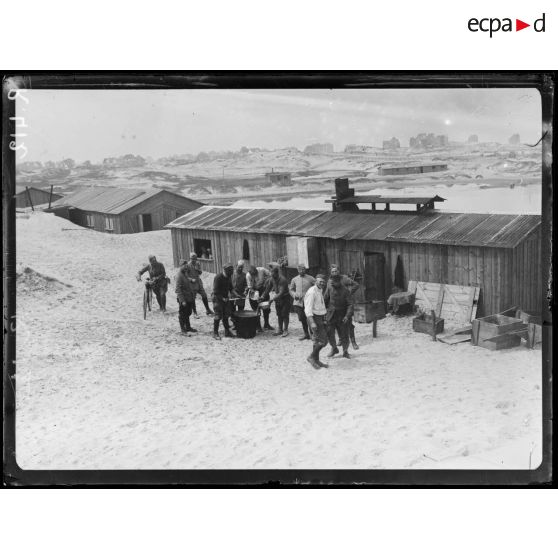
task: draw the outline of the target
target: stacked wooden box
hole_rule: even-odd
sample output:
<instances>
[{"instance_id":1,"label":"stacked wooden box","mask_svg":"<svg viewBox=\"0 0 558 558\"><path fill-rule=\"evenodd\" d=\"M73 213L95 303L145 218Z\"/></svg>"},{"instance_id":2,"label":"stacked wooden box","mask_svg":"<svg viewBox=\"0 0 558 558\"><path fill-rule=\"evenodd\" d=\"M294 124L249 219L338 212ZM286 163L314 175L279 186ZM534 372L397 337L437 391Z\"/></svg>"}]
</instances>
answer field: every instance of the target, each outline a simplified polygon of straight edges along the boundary
<instances>
[{"instance_id":1,"label":"stacked wooden box","mask_svg":"<svg viewBox=\"0 0 558 558\"><path fill-rule=\"evenodd\" d=\"M500 314L496 314L482 318L473 320L472 325L472 344L485 348L493 350L515 347L520 345L522 332L526 329L525 325L521 319L511 317Z\"/></svg>"}]
</instances>

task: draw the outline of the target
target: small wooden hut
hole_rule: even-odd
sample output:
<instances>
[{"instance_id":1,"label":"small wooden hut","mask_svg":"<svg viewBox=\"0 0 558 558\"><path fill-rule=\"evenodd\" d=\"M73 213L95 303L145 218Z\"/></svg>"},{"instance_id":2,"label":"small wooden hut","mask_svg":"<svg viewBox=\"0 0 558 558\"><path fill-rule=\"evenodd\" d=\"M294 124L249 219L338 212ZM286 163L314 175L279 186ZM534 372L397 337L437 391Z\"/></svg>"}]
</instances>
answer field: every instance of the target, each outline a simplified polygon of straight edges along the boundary
<instances>
[{"instance_id":1,"label":"small wooden hut","mask_svg":"<svg viewBox=\"0 0 558 558\"><path fill-rule=\"evenodd\" d=\"M162 229L165 225L190 211L200 208L203 204L197 201L166 190L156 189L143 190L122 188L96 187L89 187L74 194L66 196L52 205L51 211L57 215L68 219L78 225L90 228L99 231L119 234L143 232Z\"/></svg>"},{"instance_id":2,"label":"small wooden hut","mask_svg":"<svg viewBox=\"0 0 558 558\"><path fill-rule=\"evenodd\" d=\"M16 208L34 207L49 203L49 201L54 202L61 199L63 196L59 194L51 193L33 186L16 186L16 191L15 195L16 201Z\"/></svg>"}]
</instances>

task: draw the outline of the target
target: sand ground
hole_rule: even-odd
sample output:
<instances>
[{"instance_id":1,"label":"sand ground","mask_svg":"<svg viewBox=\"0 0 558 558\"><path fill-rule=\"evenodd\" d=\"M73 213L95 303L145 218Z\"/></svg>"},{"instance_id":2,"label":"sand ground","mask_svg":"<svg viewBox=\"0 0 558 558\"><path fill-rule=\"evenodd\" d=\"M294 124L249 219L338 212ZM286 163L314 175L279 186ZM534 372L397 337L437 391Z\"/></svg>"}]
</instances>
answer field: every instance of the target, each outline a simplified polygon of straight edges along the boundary
<instances>
[{"instance_id":1,"label":"sand ground","mask_svg":"<svg viewBox=\"0 0 558 558\"><path fill-rule=\"evenodd\" d=\"M311 345L297 340L301 330L294 314L289 338L274 338L268 333L251 340L223 339L220 343L211 339L212 319L204 315L192 323L200 332L189 337L178 334L177 306L171 282L167 315L156 310L144 321L141 311L142 287L133 276L153 252L173 277L170 231L114 236L87 230L52 215L37 213L17 218L17 369L16 451L18 464L24 469L293 468L536 468L541 458L541 351L519 348L494 352L464 344L449 346L412 331L410 318L388 317L379 323L379 336L373 340L370 325L357 324L356 335L361 347L350 360L333 358L327 370L316 371L305 362Z\"/></svg>"}]
</instances>

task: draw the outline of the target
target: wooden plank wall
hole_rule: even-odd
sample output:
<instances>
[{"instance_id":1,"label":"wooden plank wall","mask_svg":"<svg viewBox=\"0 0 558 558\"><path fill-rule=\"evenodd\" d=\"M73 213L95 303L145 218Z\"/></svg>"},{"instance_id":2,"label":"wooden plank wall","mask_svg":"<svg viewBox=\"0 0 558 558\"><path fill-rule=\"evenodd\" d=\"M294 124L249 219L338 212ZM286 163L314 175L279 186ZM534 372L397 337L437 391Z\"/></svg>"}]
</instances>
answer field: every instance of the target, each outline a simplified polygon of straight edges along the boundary
<instances>
[{"instance_id":1,"label":"wooden plank wall","mask_svg":"<svg viewBox=\"0 0 558 558\"><path fill-rule=\"evenodd\" d=\"M549 263L543 264L541 257L541 233L539 228L513 250L513 266L512 270L513 282L513 290L517 302L523 310L530 310L542 312L544 300L544 292L542 282L542 265L550 265Z\"/></svg>"},{"instance_id":2,"label":"wooden plank wall","mask_svg":"<svg viewBox=\"0 0 558 558\"><path fill-rule=\"evenodd\" d=\"M120 215L121 227L119 232L126 233L133 233L140 232L138 220L138 215L150 213L152 217L152 230L161 230L167 224L179 217L201 206L201 204L188 199L175 196L171 193L167 192L161 192L161 193L141 203Z\"/></svg>"},{"instance_id":3,"label":"wooden plank wall","mask_svg":"<svg viewBox=\"0 0 558 558\"><path fill-rule=\"evenodd\" d=\"M258 266L266 266L269 262L274 261L287 253L286 242L286 237L281 235L272 235L266 234L226 232L183 229L172 229L173 255L174 265L177 266L180 259L187 259L194 246L194 239L202 239L211 240L213 260L200 260L201 265L204 270L215 273L227 262L236 263L243 256L243 242L247 239L250 253L250 259L248 263Z\"/></svg>"},{"instance_id":4,"label":"wooden plank wall","mask_svg":"<svg viewBox=\"0 0 558 558\"><path fill-rule=\"evenodd\" d=\"M528 310L540 308L542 297L540 263L540 233L535 233L515 250L499 248L479 247L467 247L373 241L349 241L320 238L318 242L319 260L319 272L328 273L330 264L338 261L339 250L361 251L363 259L366 252L384 253L385 258L385 298L391 293L397 257L401 256L404 269L405 281L413 280L456 285L481 287L477 317L481 317L499 312L518 304ZM242 256L242 244L244 239L248 240L252 264L263 265L286 253L286 237L281 235L270 235L230 233L196 230L172 229L175 267L181 257L187 258L193 247L193 238L211 239L215 261L202 262L202 268L215 273L227 261L234 263Z\"/></svg>"}]
</instances>

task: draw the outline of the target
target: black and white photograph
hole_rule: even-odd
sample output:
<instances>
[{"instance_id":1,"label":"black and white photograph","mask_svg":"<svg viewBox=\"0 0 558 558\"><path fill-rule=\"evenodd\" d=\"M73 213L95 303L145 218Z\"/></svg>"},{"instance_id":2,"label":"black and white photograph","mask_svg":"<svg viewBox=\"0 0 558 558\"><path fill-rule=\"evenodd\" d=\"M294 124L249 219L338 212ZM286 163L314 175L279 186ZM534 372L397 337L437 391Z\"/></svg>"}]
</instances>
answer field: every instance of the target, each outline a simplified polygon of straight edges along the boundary
<instances>
[{"instance_id":1,"label":"black and white photograph","mask_svg":"<svg viewBox=\"0 0 558 558\"><path fill-rule=\"evenodd\" d=\"M272 85L262 86L238 77L234 87L192 80L180 86L81 86L44 78L36 88L33 76L4 80L15 137L9 147L16 176L10 203L15 216L15 355L13 376L15 461L20 471L244 471L349 470L355 472L430 471L434 480L439 471L536 471L543 463L550 439L544 441L545 351L550 337L547 290L549 255L545 247L543 175L551 163L552 125L544 116L542 94L536 85L447 85L435 78L410 86L396 81L357 87L283 82L275 76Z\"/></svg>"}]
</instances>

